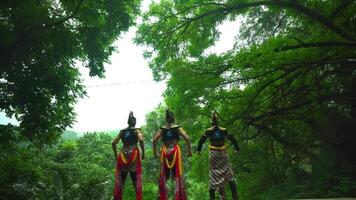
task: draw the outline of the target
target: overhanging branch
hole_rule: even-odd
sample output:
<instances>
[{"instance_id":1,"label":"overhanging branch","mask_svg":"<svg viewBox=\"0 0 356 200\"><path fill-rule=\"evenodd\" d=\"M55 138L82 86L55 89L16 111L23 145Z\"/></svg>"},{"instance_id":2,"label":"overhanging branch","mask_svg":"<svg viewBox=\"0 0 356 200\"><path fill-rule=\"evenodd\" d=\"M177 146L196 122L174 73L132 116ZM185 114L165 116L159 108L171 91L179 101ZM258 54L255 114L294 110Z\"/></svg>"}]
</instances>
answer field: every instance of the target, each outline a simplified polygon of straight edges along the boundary
<instances>
[{"instance_id":1,"label":"overhanging branch","mask_svg":"<svg viewBox=\"0 0 356 200\"><path fill-rule=\"evenodd\" d=\"M80 7L84 0L80 0L72 14L64 18L53 23L47 24L42 25L44 26L36 27L42 29L47 29L45 28L56 26L61 24L65 22L74 17L77 13Z\"/></svg>"},{"instance_id":2,"label":"overhanging branch","mask_svg":"<svg viewBox=\"0 0 356 200\"><path fill-rule=\"evenodd\" d=\"M296 45L289 45L280 47L275 49L276 52L282 51L286 51L291 50L303 48L326 48L343 47L352 48L356 48L356 43L343 42L331 41L325 41L327 42L322 42L304 43Z\"/></svg>"}]
</instances>

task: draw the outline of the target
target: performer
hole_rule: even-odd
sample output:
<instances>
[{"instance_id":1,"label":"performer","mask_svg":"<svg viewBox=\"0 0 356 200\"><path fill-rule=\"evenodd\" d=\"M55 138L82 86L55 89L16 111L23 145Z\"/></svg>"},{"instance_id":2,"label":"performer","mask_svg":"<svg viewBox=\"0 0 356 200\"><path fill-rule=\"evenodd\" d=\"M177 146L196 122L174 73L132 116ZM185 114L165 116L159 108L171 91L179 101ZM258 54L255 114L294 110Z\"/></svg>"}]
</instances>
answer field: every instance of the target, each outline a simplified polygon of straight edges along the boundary
<instances>
[{"instance_id":1,"label":"performer","mask_svg":"<svg viewBox=\"0 0 356 200\"><path fill-rule=\"evenodd\" d=\"M114 200L123 200L123 188L126 178L129 172L134 187L136 192L136 200L142 200L142 193L141 162L141 158L144 159L145 155L142 131L138 128L135 128L136 123L136 119L133 114L133 112L130 112L128 120L128 128L121 130L117 137L113 140L112 145L113 151L117 160L117 164L115 174ZM118 154L116 146L120 139L122 140L123 146L118 156ZM137 146L138 141L142 152L142 158L140 152Z\"/></svg>"},{"instance_id":2,"label":"performer","mask_svg":"<svg viewBox=\"0 0 356 200\"><path fill-rule=\"evenodd\" d=\"M235 152L239 152L239 147L236 140L225 128L218 126L218 118L216 113L213 113L212 118L212 127L207 129L204 135L200 138L197 150L199 154L203 145L208 137L210 141L209 150L209 188L210 200L215 200L215 191L218 191L222 200L226 199L225 194L225 186L228 182L232 193L233 200L237 200L238 198L236 187L236 184L233 178L234 176L230 162L227 154L225 142L225 138L229 139L234 146Z\"/></svg>"},{"instance_id":3,"label":"performer","mask_svg":"<svg viewBox=\"0 0 356 200\"><path fill-rule=\"evenodd\" d=\"M157 142L161 137L163 144L161 150L160 160L161 164L159 183L159 200L168 200L168 194L166 185L166 181L171 178L175 180L175 200L187 200L187 198L184 187L183 178L183 170L182 165L181 152L179 144L178 145L181 136L184 139L187 146L188 156L192 155L190 143L189 139L185 131L178 125L174 124L175 120L174 115L170 110L166 110L166 120L167 124L161 127L158 131L154 137L153 142L153 152L156 158L158 157L157 152Z\"/></svg>"}]
</instances>

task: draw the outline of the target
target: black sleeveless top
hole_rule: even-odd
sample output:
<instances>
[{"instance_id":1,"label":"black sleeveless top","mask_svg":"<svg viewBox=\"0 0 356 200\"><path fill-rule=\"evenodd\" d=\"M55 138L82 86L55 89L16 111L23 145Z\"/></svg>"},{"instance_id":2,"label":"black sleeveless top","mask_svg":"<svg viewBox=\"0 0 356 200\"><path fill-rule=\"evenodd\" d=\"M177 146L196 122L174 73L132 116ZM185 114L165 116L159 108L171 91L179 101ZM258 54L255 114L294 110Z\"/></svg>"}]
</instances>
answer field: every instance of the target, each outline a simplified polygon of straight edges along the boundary
<instances>
[{"instance_id":1,"label":"black sleeveless top","mask_svg":"<svg viewBox=\"0 0 356 200\"><path fill-rule=\"evenodd\" d=\"M180 139L179 130L180 126L179 125L175 125L171 127L163 126L161 127L162 135L162 140L164 143L170 141L175 140L179 141Z\"/></svg>"},{"instance_id":2,"label":"black sleeveless top","mask_svg":"<svg viewBox=\"0 0 356 200\"><path fill-rule=\"evenodd\" d=\"M136 128L125 128L127 129L123 129L121 132L122 136L121 134L122 142L125 144L131 146L136 145L138 141L137 132L137 130L140 130Z\"/></svg>"},{"instance_id":3,"label":"black sleeveless top","mask_svg":"<svg viewBox=\"0 0 356 200\"><path fill-rule=\"evenodd\" d=\"M225 139L226 139L230 140L232 144L233 144L236 151L240 151L238 150L240 149L236 139L230 134L229 133L225 128L217 126L212 126L214 127L209 128L206 130L204 135L200 138L199 143L197 149L198 152L200 152L202 148L203 144L206 140L208 137L209 139L211 144L224 143L225 143Z\"/></svg>"},{"instance_id":4,"label":"black sleeveless top","mask_svg":"<svg viewBox=\"0 0 356 200\"><path fill-rule=\"evenodd\" d=\"M215 126L206 130L206 131L205 135L209 138L210 142L224 142L226 137L227 137L228 133L226 130L226 129L216 126Z\"/></svg>"}]
</instances>

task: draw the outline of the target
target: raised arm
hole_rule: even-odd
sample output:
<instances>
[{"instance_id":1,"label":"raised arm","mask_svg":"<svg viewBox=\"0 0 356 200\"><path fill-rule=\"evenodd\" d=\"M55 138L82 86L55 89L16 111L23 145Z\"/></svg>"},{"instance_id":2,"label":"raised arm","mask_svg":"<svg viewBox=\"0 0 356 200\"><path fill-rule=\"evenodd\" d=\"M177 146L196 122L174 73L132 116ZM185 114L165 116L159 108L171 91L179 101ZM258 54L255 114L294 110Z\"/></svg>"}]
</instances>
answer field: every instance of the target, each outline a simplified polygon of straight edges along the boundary
<instances>
[{"instance_id":1,"label":"raised arm","mask_svg":"<svg viewBox=\"0 0 356 200\"><path fill-rule=\"evenodd\" d=\"M187 146L188 156L192 156L191 146L190 141L188 136L184 130L185 129L179 128L179 132L183 139L184 139Z\"/></svg>"},{"instance_id":2,"label":"raised arm","mask_svg":"<svg viewBox=\"0 0 356 200\"><path fill-rule=\"evenodd\" d=\"M121 135L121 131L117 136L117 138L116 136L112 143L112 147L116 160L118 158L117 147L118 146L116 146L119 141L120 140L122 136Z\"/></svg>"},{"instance_id":3,"label":"raised arm","mask_svg":"<svg viewBox=\"0 0 356 200\"><path fill-rule=\"evenodd\" d=\"M201 150L203 145L205 142L207 138L206 134L205 134L203 135L202 135L199 141L197 149L197 151L199 154Z\"/></svg>"},{"instance_id":4,"label":"raised arm","mask_svg":"<svg viewBox=\"0 0 356 200\"><path fill-rule=\"evenodd\" d=\"M154 137L152 142L153 144L153 153L155 157L158 157L157 152L157 142L162 136L162 132L160 128L159 132L158 130L156 134Z\"/></svg>"},{"instance_id":5,"label":"raised arm","mask_svg":"<svg viewBox=\"0 0 356 200\"><path fill-rule=\"evenodd\" d=\"M238 144L237 141L234 136L229 133L227 133L227 137L233 145L236 152L237 152L241 149L240 148Z\"/></svg>"},{"instance_id":6,"label":"raised arm","mask_svg":"<svg viewBox=\"0 0 356 200\"><path fill-rule=\"evenodd\" d=\"M144 142L144 138L141 130L139 128L137 131L137 135L139 143L141 149L142 155L141 154L142 159L145 159L145 155Z\"/></svg>"}]
</instances>

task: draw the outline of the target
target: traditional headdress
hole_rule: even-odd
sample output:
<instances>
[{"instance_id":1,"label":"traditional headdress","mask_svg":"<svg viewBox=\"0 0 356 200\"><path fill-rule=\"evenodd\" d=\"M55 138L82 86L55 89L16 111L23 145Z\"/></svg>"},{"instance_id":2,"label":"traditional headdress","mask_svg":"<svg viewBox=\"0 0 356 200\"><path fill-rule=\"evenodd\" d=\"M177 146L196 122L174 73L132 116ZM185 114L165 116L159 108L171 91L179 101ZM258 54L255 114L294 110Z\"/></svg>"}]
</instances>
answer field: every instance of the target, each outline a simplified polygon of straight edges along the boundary
<instances>
[{"instance_id":1,"label":"traditional headdress","mask_svg":"<svg viewBox=\"0 0 356 200\"><path fill-rule=\"evenodd\" d=\"M216 125L217 126L219 121L218 120L218 116L216 111L215 111L212 113L211 120L212 125Z\"/></svg>"},{"instance_id":2,"label":"traditional headdress","mask_svg":"<svg viewBox=\"0 0 356 200\"><path fill-rule=\"evenodd\" d=\"M174 123L175 121L174 113L168 109L166 109L166 116L165 116L167 124L168 123Z\"/></svg>"},{"instance_id":3,"label":"traditional headdress","mask_svg":"<svg viewBox=\"0 0 356 200\"><path fill-rule=\"evenodd\" d=\"M130 127L134 127L136 124L136 118L134 116L132 111L130 111L129 117L127 122Z\"/></svg>"}]
</instances>

